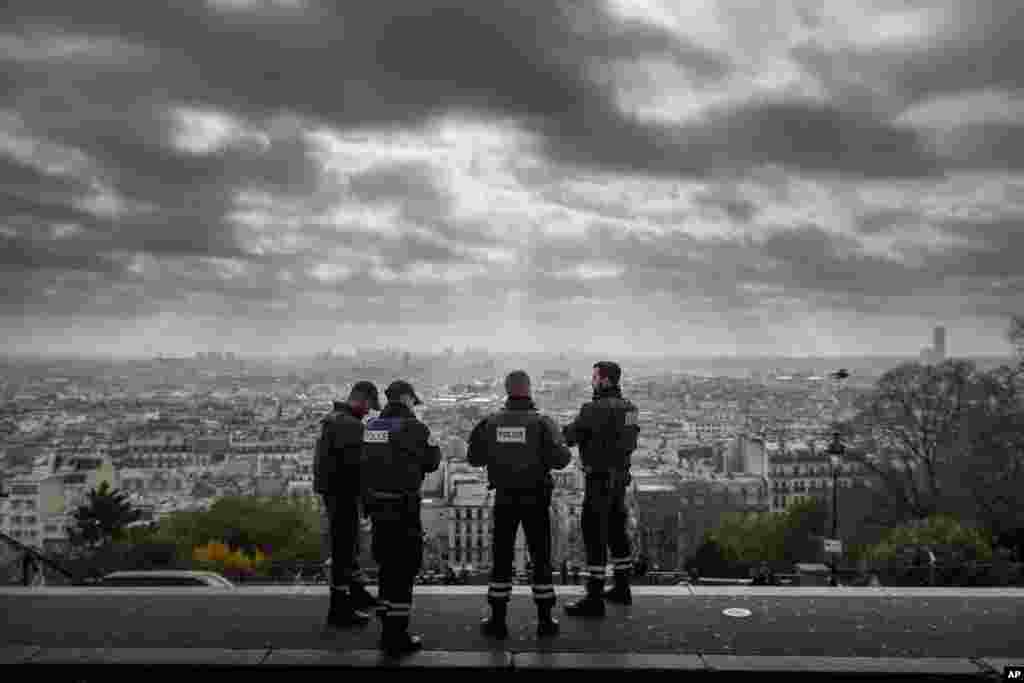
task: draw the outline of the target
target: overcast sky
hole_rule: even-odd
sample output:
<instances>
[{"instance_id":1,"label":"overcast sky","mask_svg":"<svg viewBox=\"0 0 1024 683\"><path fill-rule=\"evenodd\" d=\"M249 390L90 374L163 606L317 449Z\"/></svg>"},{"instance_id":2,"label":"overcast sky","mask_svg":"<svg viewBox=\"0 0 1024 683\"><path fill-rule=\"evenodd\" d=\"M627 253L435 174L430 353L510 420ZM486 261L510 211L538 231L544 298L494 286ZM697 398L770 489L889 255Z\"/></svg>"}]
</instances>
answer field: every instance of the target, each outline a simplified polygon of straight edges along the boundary
<instances>
[{"instance_id":1,"label":"overcast sky","mask_svg":"<svg viewBox=\"0 0 1024 683\"><path fill-rule=\"evenodd\" d=\"M283 354L390 344L418 350L483 346L496 350L798 355L915 353L929 341L932 326L946 324L953 354L1006 353L1007 317L1024 309L1024 36L1024 13L1010 0L838 0L834 2L633 1L215 0L174 3L91 0L5 0L0 6L0 317L6 350L135 354L223 350Z\"/></svg>"}]
</instances>

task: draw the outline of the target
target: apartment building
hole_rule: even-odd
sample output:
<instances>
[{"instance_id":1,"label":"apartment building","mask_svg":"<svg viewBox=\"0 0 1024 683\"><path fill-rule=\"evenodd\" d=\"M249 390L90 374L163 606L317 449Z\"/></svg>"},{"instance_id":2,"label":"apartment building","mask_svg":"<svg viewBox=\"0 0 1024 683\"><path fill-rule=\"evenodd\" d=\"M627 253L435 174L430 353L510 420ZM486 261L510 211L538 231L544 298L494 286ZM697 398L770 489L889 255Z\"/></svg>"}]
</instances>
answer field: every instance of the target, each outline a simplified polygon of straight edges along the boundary
<instances>
[{"instance_id":1,"label":"apartment building","mask_svg":"<svg viewBox=\"0 0 1024 683\"><path fill-rule=\"evenodd\" d=\"M109 456L76 456L60 462L55 455L51 455L47 463L31 474L14 478L10 483L8 497L0 503L0 528L6 534L27 545L41 549L66 542L74 510L86 501L87 492L105 482L112 488L117 488L116 472Z\"/></svg>"},{"instance_id":2,"label":"apartment building","mask_svg":"<svg viewBox=\"0 0 1024 683\"><path fill-rule=\"evenodd\" d=\"M491 548L493 525L492 512L494 500L492 491L488 490L485 483L463 482L455 486L446 511L446 518L448 522L448 565L456 568L489 569L493 563ZM520 528L515 542L514 567L517 572L525 571L528 554L522 528Z\"/></svg>"},{"instance_id":3,"label":"apartment building","mask_svg":"<svg viewBox=\"0 0 1024 683\"><path fill-rule=\"evenodd\" d=\"M776 454L771 459L770 472L772 499L771 510L776 511L785 510L787 506L815 497L820 498L829 496L832 488L832 467L827 453L807 450L800 450ZM839 464L838 484L840 489L861 486L870 486L870 479L864 465L858 462L845 461Z\"/></svg>"}]
</instances>

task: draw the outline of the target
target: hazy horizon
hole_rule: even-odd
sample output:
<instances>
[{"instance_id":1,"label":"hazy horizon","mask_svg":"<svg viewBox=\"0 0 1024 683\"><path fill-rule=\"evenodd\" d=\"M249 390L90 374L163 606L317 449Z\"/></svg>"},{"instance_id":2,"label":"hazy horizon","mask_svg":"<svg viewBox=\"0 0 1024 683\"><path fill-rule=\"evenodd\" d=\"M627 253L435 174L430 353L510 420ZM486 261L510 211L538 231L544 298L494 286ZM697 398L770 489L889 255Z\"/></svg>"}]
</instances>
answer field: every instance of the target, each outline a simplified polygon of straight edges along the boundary
<instances>
[{"instance_id":1,"label":"hazy horizon","mask_svg":"<svg viewBox=\"0 0 1024 683\"><path fill-rule=\"evenodd\" d=\"M690 361L694 362L705 361L788 360L803 361L846 359L913 361L918 359L919 354L848 354L795 356L766 354L760 355L714 355L696 356L673 354L616 354L556 352L492 352L485 349L476 349L494 358L518 357L556 359L563 355L574 357L565 359L574 362L582 362L594 358L641 360ZM19 353L3 352L0 357L5 360L51 360L148 361L160 359L197 361L194 355L131 355L117 356L81 354L75 355L55 353ZM276 360L321 361L316 354L298 354L286 355L237 353L235 360ZM978 360L1002 360L1010 363L1015 359L1011 353L989 354L950 355L949 359ZM413 349L391 349L397 355L407 352L415 358L444 358L444 353L420 351ZM335 354L331 360L357 360L357 358L347 354ZM387 352L386 348L368 349L371 353L380 354ZM455 357L466 355L461 351L455 351Z\"/></svg>"}]
</instances>

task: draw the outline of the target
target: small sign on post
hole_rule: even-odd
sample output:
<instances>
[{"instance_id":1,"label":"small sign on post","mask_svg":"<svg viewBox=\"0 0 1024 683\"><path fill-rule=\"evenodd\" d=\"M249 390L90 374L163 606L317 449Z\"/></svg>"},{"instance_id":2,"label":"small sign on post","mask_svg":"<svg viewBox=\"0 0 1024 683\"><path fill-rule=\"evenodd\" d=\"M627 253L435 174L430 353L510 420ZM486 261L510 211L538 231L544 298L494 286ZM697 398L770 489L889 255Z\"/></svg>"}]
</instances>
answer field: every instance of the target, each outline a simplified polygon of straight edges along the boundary
<instances>
[{"instance_id":1,"label":"small sign on post","mask_svg":"<svg viewBox=\"0 0 1024 683\"><path fill-rule=\"evenodd\" d=\"M827 553L838 554L842 554L842 542L838 539L826 539L824 541L824 551Z\"/></svg>"}]
</instances>

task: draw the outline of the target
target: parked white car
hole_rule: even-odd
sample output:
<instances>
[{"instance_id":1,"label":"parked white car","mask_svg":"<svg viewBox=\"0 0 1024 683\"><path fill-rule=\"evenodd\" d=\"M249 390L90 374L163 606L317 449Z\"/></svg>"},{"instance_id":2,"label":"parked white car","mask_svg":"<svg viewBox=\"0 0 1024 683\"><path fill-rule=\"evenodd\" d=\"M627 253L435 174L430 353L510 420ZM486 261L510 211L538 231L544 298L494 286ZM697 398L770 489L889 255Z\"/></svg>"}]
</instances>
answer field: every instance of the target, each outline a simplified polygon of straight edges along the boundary
<instances>
[{"instance_id":1,"label":"parked white car","mask_svg":"<svg viewBox=\"0 0 1024 683\"><path fill-rule=\"evenodd\" d=\"M97 585L104 587L199 587L229 589L234 589L235 585L221 575L214 572L165 570L154 570L152 571L124 571L114 572L105 576Z\"/></svg>"}]
</instances>

